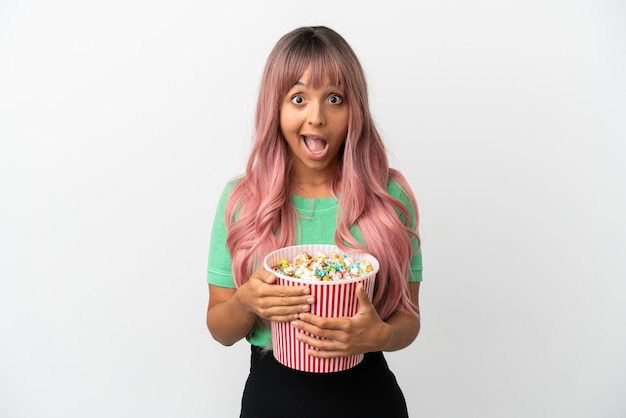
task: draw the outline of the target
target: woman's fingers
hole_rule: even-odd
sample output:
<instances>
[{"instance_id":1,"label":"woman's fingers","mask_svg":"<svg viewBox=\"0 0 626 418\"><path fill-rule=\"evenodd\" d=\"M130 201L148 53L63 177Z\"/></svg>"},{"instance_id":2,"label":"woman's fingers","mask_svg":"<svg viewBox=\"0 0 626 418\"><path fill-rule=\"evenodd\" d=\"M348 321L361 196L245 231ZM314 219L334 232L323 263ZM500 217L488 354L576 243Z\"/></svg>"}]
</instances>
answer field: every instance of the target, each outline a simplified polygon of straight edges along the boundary
<instances>
[{"instance_id":1,"label":"woman's fingers","mask_svg":"<svg viewBox=\"0 0 626 418\"><path fill-rule=\"evenodd\" d=\"M369 299L363 287L358 285L356 291L359 302L359 308L356 314L350 317L326 318L309 313L302 313L290 324L299 331L296 337L313 348L308 353L315 357L337 357L379 350L383 343L381 339L381 329L385 326Z\"/></svg>"},{"instance_id":2,"label":"woman's fingers","mask_svg":"<svg viewBox=\"0 0 626 418\"><path fill-rule=\"evenodd\" d=\"M316 301L310 294L310 289L306 286L283 286L275 284L276 277L272 274L264 270L257 270L251 276L249 281L245 284L247 292L246 300L251 309L259 316L267 320L280 321L287 321L292 320L300 313L310 311L310 305Z\"/></svg>"}]
</instances>

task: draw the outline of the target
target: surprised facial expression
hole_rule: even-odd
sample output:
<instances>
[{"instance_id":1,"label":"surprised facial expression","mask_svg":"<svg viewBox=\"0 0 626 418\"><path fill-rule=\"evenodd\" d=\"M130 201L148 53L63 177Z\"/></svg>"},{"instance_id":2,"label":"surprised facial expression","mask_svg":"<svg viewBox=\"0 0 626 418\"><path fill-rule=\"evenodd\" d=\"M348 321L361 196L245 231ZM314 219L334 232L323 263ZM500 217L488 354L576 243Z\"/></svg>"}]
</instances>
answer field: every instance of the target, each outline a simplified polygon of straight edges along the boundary
<instances>
[{"instance_id":1,"label":"surprised facial expression","mask_svg":"<svg viewBox=\"0 0 626 418\"><path fill-rule=\"evenodd\" d=\"M322 86L318 88L307 87L307 82L309 78L309 69L307 69L282 100L280 114L280 125L282 133L294 157L294 176L299 177L306 177L317 176L321 179L327 178L336 170L339 163L339 152L347 135L349 112L349 106L341 89L331 84L328 77L324 75Z\"/></svg>"}]
</instances>

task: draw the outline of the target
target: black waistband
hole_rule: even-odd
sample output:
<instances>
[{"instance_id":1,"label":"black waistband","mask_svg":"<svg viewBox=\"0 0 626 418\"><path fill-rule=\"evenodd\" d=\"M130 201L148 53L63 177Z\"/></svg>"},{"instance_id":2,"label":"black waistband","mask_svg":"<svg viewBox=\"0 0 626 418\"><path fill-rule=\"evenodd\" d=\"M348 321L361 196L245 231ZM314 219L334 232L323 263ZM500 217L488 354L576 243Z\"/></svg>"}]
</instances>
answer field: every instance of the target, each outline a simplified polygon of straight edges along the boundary
<instances>
[{"instance_id":1,"label":"black waistband","mask_svg":"<svg viewBox=\"0 0 626 418\"><path fill-rule=\"evenodd\" d=\"M356 366L344 371L328 373L313 373L296 370L283 365L274 358L272 350L264 349L251 345L251 377L260 379L271 383L292 386L296 385L305 387L318 388L322 385L343 387L361 379L367 380L378 377L382 378L392 375L382 352L365 353L363 361Z\"/></svg>"}]
</instances>

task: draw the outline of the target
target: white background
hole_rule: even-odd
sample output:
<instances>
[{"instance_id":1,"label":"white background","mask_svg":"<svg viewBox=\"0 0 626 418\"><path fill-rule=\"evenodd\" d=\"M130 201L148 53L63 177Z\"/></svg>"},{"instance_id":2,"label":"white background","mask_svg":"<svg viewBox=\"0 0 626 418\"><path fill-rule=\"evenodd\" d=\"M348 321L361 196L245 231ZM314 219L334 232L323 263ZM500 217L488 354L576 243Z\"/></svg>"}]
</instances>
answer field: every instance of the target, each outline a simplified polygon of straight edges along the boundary
<instances>
[{"instance_id":1,"label":"white background","mask_svg":"<svg viewBox=\"0 0 626 418\"><path fill-rule=\"evenodd\" d=\"M356 50L368 75L373 113L388 145L391 163L406 174L420 203L425 271L421 295L423 330L413 346L387 357L405 391L412 417L611 418L626 417L626 237L626 157L626 6L620 1L533 0L516 2L495 0L258 2L156 1L0 1L0 417L236 417L248 366L247 343L224 348L212 340L204 324L207 296L205 273L211 223L219 193L227 180L242 172L247 156L258 83L266 56L281 35L300 25L325 24L338 30Z\"/></svg>"}]
</instances>

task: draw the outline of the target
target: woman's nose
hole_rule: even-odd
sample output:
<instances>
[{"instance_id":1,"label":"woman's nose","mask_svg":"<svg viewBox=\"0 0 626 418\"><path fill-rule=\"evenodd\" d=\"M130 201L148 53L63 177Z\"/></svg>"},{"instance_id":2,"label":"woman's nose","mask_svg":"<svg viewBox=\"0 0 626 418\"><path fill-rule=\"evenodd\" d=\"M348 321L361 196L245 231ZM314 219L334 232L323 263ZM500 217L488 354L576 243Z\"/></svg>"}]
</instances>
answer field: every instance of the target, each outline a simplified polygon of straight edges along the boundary
<instances>
[{"instance_id":1,"label":"woman's nose","mask_svg":"<svg viewBox=\"0 0 626 418\"><path fill-rule=\"evenodd\" d=\"M325 124L325 117L323 108L323 104L313 102L309 105L308 120L308 125L315 125L320 126Z\"/></svg>"}]
</instances>

